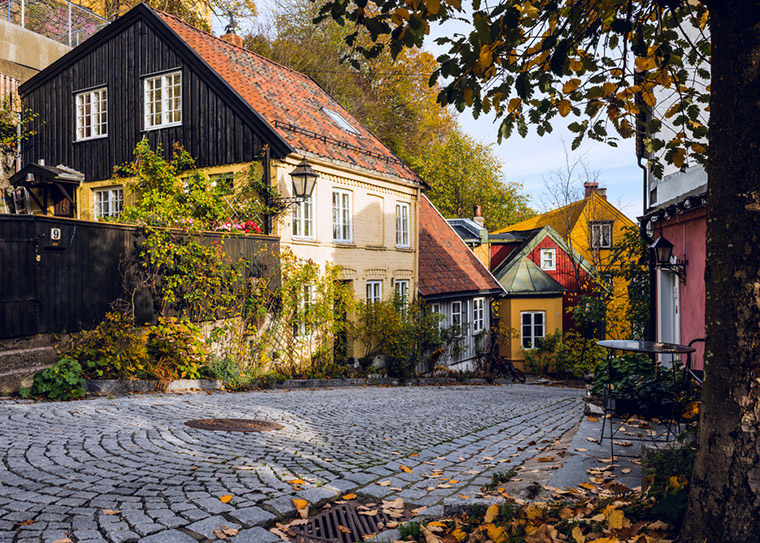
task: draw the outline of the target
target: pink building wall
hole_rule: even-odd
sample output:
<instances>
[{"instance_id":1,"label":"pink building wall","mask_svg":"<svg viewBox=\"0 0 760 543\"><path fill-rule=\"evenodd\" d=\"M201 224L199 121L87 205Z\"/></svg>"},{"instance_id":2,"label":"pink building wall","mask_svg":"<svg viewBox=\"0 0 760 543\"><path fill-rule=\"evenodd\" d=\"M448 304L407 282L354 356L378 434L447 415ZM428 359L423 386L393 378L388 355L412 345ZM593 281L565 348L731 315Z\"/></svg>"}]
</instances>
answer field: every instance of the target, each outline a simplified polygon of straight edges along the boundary
<instances>
[{"instance_id":1,"label":"pink building wall","mask_svg":"<svg viewBox=\"0 0 760 543\"><path fill-rule=\"evenodd\" d=\"M654 238L661 234L674 245L672 254L682 260L687 260L686 275L686 283L680 285L680 342L687 345L691 340L705 337L705 283L704 278L706 255L706 216L704 207L700 207L660 221L654 225ZM704 351L704 343L698 343L693 346L698 350L692 356L694 369L703 369Z\"/></svg>"}]
</instances>

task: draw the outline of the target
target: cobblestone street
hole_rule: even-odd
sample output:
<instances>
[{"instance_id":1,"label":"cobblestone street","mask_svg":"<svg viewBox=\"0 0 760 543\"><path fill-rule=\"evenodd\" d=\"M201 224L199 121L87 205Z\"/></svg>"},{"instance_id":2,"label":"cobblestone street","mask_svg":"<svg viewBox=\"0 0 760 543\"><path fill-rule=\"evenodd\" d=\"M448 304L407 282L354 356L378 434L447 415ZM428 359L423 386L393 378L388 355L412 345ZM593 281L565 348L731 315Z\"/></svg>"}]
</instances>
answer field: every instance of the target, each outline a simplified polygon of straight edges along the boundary
<instances>
[{"instance_id":1,"label":"cobblestone street","mask_svg":"<svg viewBox=\"0 0 760 543\"><path fill-rule=\"evenodd\" d=\"M224 525L241 530L233 541L272 541L278 538L265 530L278 516L295 514L291 498L301 496L313 504L350 492L377 498L403 497L409 505L434 507L447 498L477 493L495 471L505 471L536 454L579 422L582 412L582 390L522 385L491 386L352 388L234 393L149 395L59 403L22 403L0 400L0 542L41 541L48 543L67 537L76 542L114 541L185 542L214 539L213 531ZM187 419L214 418L261 418L284 425L282 430L258 433L206 431L185 426ZM424 477L439 469L451 481L439 487L440 480ZM301 478L306 483L297 491L288 481ZM224 495L234 496L227 504L219 499Z\"/></svg>"}]
</instances>

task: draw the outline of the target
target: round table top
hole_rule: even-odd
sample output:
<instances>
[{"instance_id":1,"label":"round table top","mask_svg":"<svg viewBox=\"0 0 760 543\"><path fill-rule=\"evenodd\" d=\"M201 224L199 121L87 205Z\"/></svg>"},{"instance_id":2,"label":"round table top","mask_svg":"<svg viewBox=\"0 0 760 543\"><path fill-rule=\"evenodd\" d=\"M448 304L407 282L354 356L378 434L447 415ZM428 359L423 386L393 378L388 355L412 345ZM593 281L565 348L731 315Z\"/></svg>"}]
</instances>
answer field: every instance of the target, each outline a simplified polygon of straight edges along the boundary
<instances>
[{"instance_id":1,"label":"round table top","mask_svg":"<svg viewBox=\"0 0 760 543\"><path fill-rule=\"evenodd\" d=\"M695 348L684 345L648 341L630 340L602 340L597 342L598 345L611 349L629 351L660 354L669 354L690 353L695 351Z\"/></svg>"}]
</instances>

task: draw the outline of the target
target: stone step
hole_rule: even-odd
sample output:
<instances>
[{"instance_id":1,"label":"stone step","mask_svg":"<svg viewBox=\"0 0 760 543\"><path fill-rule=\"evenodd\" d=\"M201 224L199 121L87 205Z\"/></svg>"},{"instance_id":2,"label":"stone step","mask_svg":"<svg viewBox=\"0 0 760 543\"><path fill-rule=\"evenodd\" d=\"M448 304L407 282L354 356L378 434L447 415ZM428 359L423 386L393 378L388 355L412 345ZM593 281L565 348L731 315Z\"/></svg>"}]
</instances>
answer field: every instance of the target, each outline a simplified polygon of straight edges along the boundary
<instances>
[{"instance_id":1,"label":"stone step","mask_svg":"<svg viewBox=\"0 0 760 543\"><path fill-rule=\"evenodd\" d=\"M36 372L52 365L56 362L58 355L52 344L47 346L4 350L0 351L0 393L5 394L16 392L20 387L31 385L31 379Z\"/></svg>"}]
</instances>

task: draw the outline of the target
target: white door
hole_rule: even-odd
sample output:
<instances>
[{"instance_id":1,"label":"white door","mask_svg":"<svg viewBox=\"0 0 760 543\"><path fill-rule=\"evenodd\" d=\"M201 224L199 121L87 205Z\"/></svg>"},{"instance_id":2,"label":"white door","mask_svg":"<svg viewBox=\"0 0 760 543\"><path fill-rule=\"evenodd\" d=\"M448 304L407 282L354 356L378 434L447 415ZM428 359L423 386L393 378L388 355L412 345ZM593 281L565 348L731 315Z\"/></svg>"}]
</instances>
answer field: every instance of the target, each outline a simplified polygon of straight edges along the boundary
<instances>
[{"instance_id":1,"label":"white door","mask_svg":"<svg viewBox=\"0 0 760 543\"><path fill-rule=\"evenodd\" d=\"M658 287L657 294L657 341L667 343L680 343L680 302L679 297L680 293L678 276L666 270L659 270L657 280ZM668 363L675 358L671 355L664 355L659 359L664 363Z\"/></svg>"}]
</instances>

